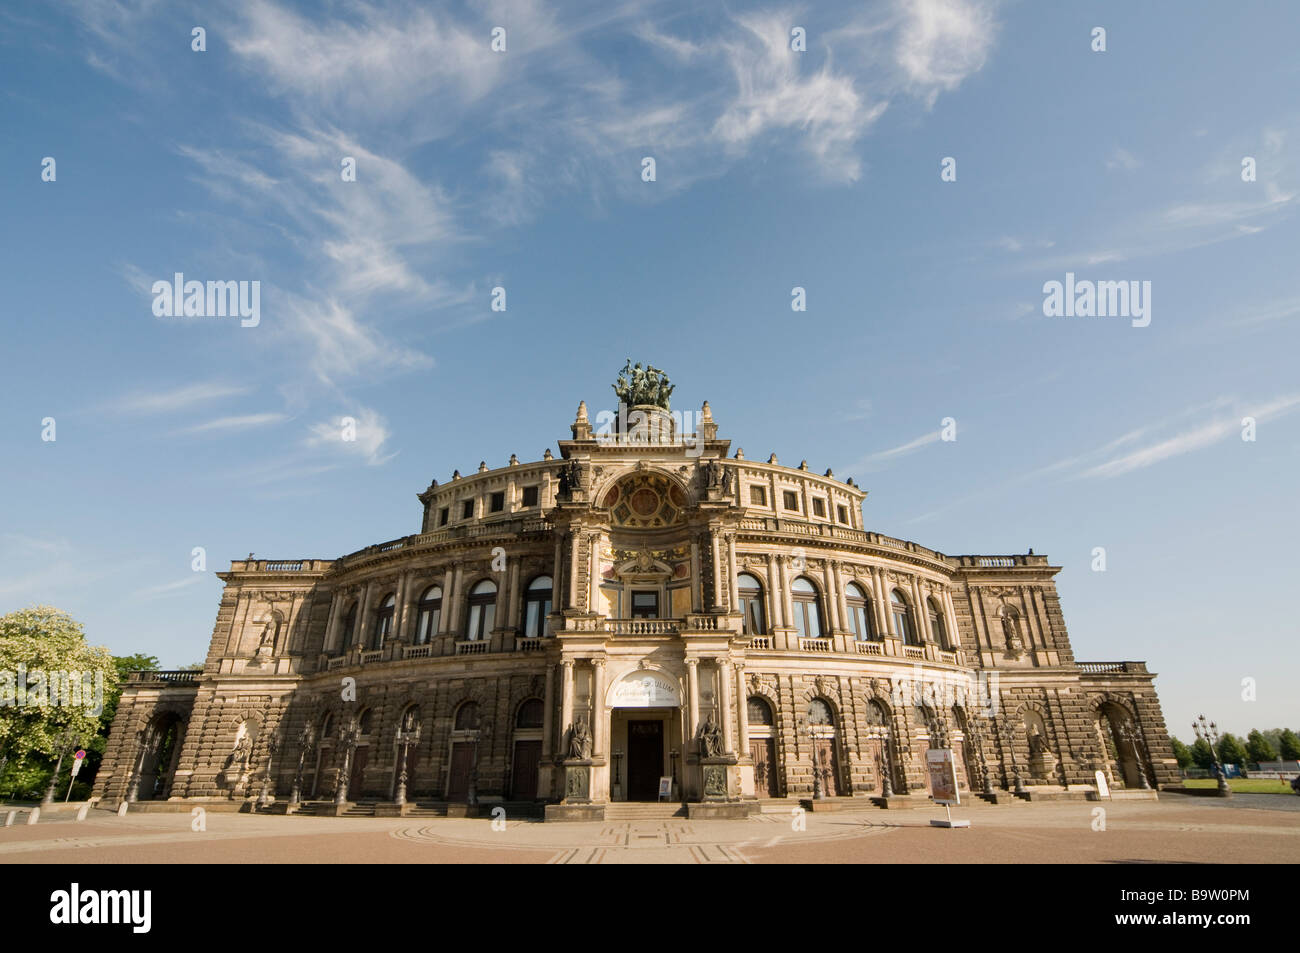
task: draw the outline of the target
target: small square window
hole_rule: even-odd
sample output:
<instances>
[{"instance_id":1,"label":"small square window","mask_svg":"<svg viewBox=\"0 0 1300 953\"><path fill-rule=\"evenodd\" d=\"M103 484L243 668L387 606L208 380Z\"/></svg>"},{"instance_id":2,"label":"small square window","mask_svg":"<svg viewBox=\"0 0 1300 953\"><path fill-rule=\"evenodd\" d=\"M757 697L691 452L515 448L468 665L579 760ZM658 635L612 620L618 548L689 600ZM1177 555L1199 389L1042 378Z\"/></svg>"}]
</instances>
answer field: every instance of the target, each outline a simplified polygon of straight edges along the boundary
<instances>
[{"instance_id":1,"label":"small square window","mask_svg":"<svg viewBox=\"0 0 1300 953\"><path fill-rule=\"evenodd\" d=\"M474 500L463 500L462 509L462 519L471 519L474 517L475 507Z\"/></svg>"},{"instance_id":2,"label":"small square window","mask_svg":"<svg viewBox=\"0 0 1300 953\"><path fill-rule=\"evenodd\" d=\"M752 505L763 506L767 505L765 488L758 485L752 485L750 488L750 499Z\"/></svg>"},{"instance_id":3,"label":"small square window","mask_svg":"<svg viewBox=\"0 0 1300 953\"><path fill-rule=\"evenodd\" d=\"M847 507L841 505L837 507L837 515L838 521L842 524L848 525L849 521Z\"/></svg>"},{"instance_id":4,"label":"small square window","mask_svg":"<svg viewBox=\"0 0 1300 953\"><path fill-rule=\"evenodd\" d=\"M526 507L530 507L538 505L539 486L530 486L523 488L523 494L522 505Z\"/></svg>"},{"instance_id":5,"label":"small square window","mask_svg":"<svg viewBox=\"0 0 1300 953\"><path fill-rule=\"evenodd\" d=\"M504 510L505 506L505 494L502 490L491 494L490 503L490 512L500 512Z\"/></svg>"},{"instance_id":6,"label":"small square window","mask_svg":"<svg viewBox=\"0 0 1300 953\"><path fill-rule=\"evenodd\" d=\"M447 525L449 521L449 507L442 507L439 512L439 526Z\"/></svg>"},{"instance_id":7,"label":"small square window","mask_svg":"<svg viewBox=\"0 0 1300 953\"><path fill-rule=\"evenodd\" d=\"M819 517L826 517L826 508L825 501L820 498L814 498L812 502L814 514Z\"/></svg>"},{"instance_id":8,"label":"small square window","mask_svg":"<svg viewBox=\"0 0 1300 953\"><path fill-rule=\"evenodd\" d=\"M788 490L783 493L784 508L788 510L799 511L798 498L797 492Z\"/></svg>"}]
</instances>

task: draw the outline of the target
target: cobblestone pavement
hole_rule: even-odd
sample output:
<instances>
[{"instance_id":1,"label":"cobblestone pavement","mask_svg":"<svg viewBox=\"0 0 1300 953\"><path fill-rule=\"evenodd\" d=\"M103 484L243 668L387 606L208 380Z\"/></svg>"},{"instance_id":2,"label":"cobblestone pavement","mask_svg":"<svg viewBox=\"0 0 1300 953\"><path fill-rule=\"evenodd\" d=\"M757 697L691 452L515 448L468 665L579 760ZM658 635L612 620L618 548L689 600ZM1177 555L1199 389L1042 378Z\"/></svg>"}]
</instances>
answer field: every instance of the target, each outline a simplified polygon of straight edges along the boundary
<instances>
[{"instance_id":1,"label":"cobblestone pavement","mask_svg":"<svg viewBox=\"0 0 1300 953\"><path fill-rule=\"evenodd\" d=\"M493 822L487 819L441 818L329 818L262 816L207 812L204 831L193 831L190 813L144 813L122 816L95 810L81 823L70 813L51 813L35 825L0 828L0 863L521 863L846 863L966 862L999 863L1300 862L1300 824L1289 809L1267 810L1172 795L1157 802L1067 802L992 806L979 802L954 809L954 816L971 820L971 829L948 830L931 826L929 820L944 816L941 807L899 812L874 810L793 816L789 812L758 815L746 821L639 820L587 823Z\"/></svg>"}]
</instances>

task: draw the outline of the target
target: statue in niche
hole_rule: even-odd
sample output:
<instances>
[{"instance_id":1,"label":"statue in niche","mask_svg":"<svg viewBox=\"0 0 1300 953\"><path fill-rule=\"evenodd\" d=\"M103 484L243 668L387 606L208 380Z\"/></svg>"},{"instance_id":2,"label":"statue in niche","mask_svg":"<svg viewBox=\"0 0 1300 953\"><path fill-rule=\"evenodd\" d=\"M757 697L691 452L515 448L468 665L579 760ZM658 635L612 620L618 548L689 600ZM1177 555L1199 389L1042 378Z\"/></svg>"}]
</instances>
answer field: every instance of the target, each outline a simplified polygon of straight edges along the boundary
<instances>
[{"instance_id":1,"label":"statue in niche","mask_svg":"<svg viewBox=\"0 0 1300 953\"><path fill-rule=\"evenodd\" d=\"M711 714L701 730L701 740L705 757L713 758L721 756L722 752L723 742L721 730Z\"/></svg>"},{"instance_id":2,"label":"statue in niche","mask_svg":"<svg viewBox=\"0 0 1300 953\"><path fill-rule=\"evenodd\" d=\"M732 492L732 468L724 466L722 470L721 487L723 495L730 495Z\"/></svg>"},{"instance_id":3,"label":"statue in niche","mask_svg":"<svg viewBox=\"0 0 1300 953\"><path fill-rule=\"evenodd\" d=\"M1014 614L1007 612L1002 616L1002 623L1007 651L1018 657L1024 653L1024 643L1020 635Z\"/></svg>"},{"instance_id":4,"label":"statue in niche","mask_svg":"<svg viewBox=\"0 0 1300 953\"><path fill-rule=\"evenodd\" d=\"M592 739L585 719L574 721L570 730L569 759L574 760L587 760L590 756Z\"/></svg>"}]
</instances>

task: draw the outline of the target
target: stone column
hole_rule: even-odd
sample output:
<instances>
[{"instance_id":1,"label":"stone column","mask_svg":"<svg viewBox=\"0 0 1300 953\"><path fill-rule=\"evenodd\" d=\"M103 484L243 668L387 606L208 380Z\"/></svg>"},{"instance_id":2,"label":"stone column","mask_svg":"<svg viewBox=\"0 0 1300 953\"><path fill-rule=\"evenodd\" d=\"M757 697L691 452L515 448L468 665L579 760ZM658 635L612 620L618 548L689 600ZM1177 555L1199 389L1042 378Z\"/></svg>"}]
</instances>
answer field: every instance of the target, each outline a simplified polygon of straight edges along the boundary
<instances>
[{"instance_id":1,"label":"stone column","mask_svg":"<svg viewBox=\"0 0 1300 953\"><path fill-rule=\"evenodd\" d=\"M454 579L453 567L449 565L445 571L442 586L442 597L438 631L430 634L431 640L439 635L450 631L452 596L452 587Z\"/></svg>"},{"instance_id":2,"label":"stone column","mask_svg":"<svg viewBox=\"0 0 1300 953\"><path fill-rule=\"evenodd\" d=\"M368 626L368 612L374 583L367 583L364 587L358 612L357 619L356 645L361 651L365 651L370 633Z\"/></svg>"},{"instance_id":3,"label":"stone column","mask_svg":"<svg viewBox=\"0 0 1300 953\"><path fill-rule=\"evenodd\" d=\"M561 663L562 674L561 687L561 721L559 733L559 740L561 757L567 756L567 752L564 747L565 735L573 720L573 659L564 659Z\"/></svg>"},{"instance_id":4,"label":"stone column","mask_svg":"<svg viewBox=\"0 0 1300 953\"><path fill-rule=\"evenodd\" d=\"M718 532L715 527L709 529L709 541L711 556L713 587L713 599L714 605L707 608L721 608L723 604L721 561L721 554L718 537Z\"/></svg>"},{"instance_id":5,"label":"stone column","mask_svg":"<svg viewBox=\"0 0 1300 953\"><path fill-rule=\"evenodd\" d=\"M608 762L608 753L605 749L608 742L608 733L605 728L605 712L604 693L606 660L602 658L593 659L593 687L591 703L591 723L593 757L605 757Z\"/></svg>"},{"instance_id":6,"label":"stone column","mask_svg":"<svg viewBox=\"0 0 1300 953\"><path fill-rule=\"evenodd\" d=\"M691 587L692 599L692 612L698 613L702 611L703 601L701 573L701 565L698 542L692 540L690 545L691 571L692 583Z\"/></svg>"},{"instance_id":7,"label":"stone column","mask_svg":"<svg viewBox=\"0 0 1300 953\"><path fill-rule=\"evenodd\" d=\"M740 604L737 577L737 562L735 542L735 533L730 533L727 537L729 584L728 589L731 612L739 612Z\"/></svg>"},{"instance_id":8,"label":"stone column","mask_svg":"<svg viewBox=\"0 0 1300 953\"><path fill-rule=\"evenodd\" d=\"M408 573L403 573L398 576L393 622L392 623L391 638L396 641L404 641L404 627L406 619L409 614L406 610L406 603L410 583Z\"/></svg>"},{"instance_id":9,"label":"stone column","mask_svg":"<svg viewBox=\"0 0 1300 953\"><path fill-rule=\"evenodd\" d=\"M542 757L544 761L551 757L553 749L554 716L553 712L554 702L554 664L546 665L544 697L544 714L542 746Z\"/></svg>"},{"instance_id":10,"label":"stone column","mask_svg":"<svg viewBox=\"0 0 1300 953\"><path fill-rule=\"evenodd\" d=\"M450 585L444 596L444 610L443 614L446 631L455 639L459 638L462 604L460 593L463 575L463 570L458 562L452 568Z\"/></svg>"},{"instance_id":11,"label":"stone column","mask_svg":"<svg viewBox=\"0 0 1300 953\"><path fill-rule=\"evenodd\" d=\"M837 561L832 564L833 576L835 583L837 595L837 605L840 616L840 627L847 632L851 631L848 615L845 586L843 579L842 565Z\"/></svg>"},{"instance_id":12,"label":"stone column","mask_svg":"<svg viewBox=\"0 0 1300 953\"><path fill-rule=\"evenodd\" d=\"M890 594L887 580L881 570L877 567L871 567L871 574L875 584L875 590L873 602L878 630L882 638L889 638L892 634L889 615L890 609Z\"/></svg>"},{"instance_id":13,"label":"stone column","mask_svg":"<svg viewBox=\"0 0 1300 953\"><path fill-rule=\"evenodd\" d=\"M553 610L559 611L569 607L564 594L563 560L562 558L564 533L556 533L556 538L554 554L554 566L552 574L553 592Z\"/></svg>"},{"instance_id":14,"label":"stone column","mask_svg":"<svg viewBox=\"0 0 1300 953\"><path fill-rule=\"evenodd\" d=\"M498 620L498 624L513 629L517 634L520 623L520 607L521 603L520 582L521 576L520 567L522 555L511 559L511 566L509 576L509 589L510 593L507 605L507 616L505 620Z\"/></svg>"},{"instance_id":15,"label":"stone column","mask_svg":"<svg viewBox=\"0 0 1300 953\"><path fill-rule=\"evenodd\" d=\"M589 579L587 605L587 612L595 613L598 605L600 579L599 570L599 564L601 544L601 533L592 533L589 538L590 551L589 556Z\"/></svg>"},{"instance_id":16,"label":"stone column","mask_svg":"<svg viewBox=\"0 0 1300 953\"><path fill-rule=\"evenodd\" d=\"M769 553L767 559L766 614L766 621L769 632L776 626L781 624L778 606L779 582L779 576L775 554Z\"/></svg>"},{"instance_id":17,"label":"stone column","mask_svg":"<svg viewBox=\"0 0 1300 953\"><path fill-rule=\"evenodd\" d=\"M736 663L734 667L736 690L736 706L738 726L738 733L737 754L744 758L749 755L749 738L747 716L747 694L744 681L744 663Z\"/></svg>"},{"instance_id":18,"label":"stone column","mask_svg":"<svg viewBox=\"0 0 1300 953\"><path fill-rule=\"evenodd\" d=\"M928 616L928 604L926 598L926 591L922 586L919 578L913 577L913 589L915 596L917 623L917 631L923 642L928 643L934 642L934 635L931 629Z\"/></svg>"},{"instance_id":19,"label":"stone column","mask_svg":"<svg viewBox=\"0 0 1300 953\"><path fill-rule=\"evenodd\" d=\"M792 578L789 558L783 557L778 558L781 569L783 625L792 626L794 615L792 595Z\"/></svg>"},{"instance_id":20,"label":"stone column","mask_svg":"<svg viewBox=\"0 0 1300 953\"><path fill-rule=\"evenodd\" d=\"M734 745L734 735L732 729L732 717L730 700L732 695L730 666L724 657L719 657L716 662L721 713L721 721L723 732L724 752L731 754L736 752Z\"/></svg>"},{"instance_id":21,"label":"stone column","mask_svg":"<svg viewBox=\"0 0 1300 953\"><path fill-rule=\"evenodd\" d=\"M341 614L341 606L346 601L342 593L335 591L332 598L322 649L325 653L329 653L334 647L335 640Z\"/></svg>"},{"instance_id":22,"label":"stone column","mask_svg":"<svg viewBox=\"0 0 1300 953\"><path fill-rule=\"evenodd\" d=\"M698 729L698 659L688 658L686 662L688 673L688 739L695 739Z\"/></svg>"}]
</instances>

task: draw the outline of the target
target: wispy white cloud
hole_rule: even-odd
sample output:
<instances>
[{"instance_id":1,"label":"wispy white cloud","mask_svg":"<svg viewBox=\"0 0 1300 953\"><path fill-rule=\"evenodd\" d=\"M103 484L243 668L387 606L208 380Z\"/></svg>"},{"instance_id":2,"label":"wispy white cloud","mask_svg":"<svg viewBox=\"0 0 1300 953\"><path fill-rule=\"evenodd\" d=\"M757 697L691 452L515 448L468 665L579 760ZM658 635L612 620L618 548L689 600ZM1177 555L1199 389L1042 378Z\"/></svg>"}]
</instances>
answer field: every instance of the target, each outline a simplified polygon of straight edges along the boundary
<instances>
[{"instance_id":1,"label":"wispy white cloud","mask_svg":"<svg viewBox=\"0 0 1300 953\"><path fill-rule=\"evenodd\" d=\"M150 414L167 413L190 409L198 405L246 395L252 392L253 387L215 382L202 382L182 386L162 391L138 392L121 397L103 406L109 411L120 414Z\"/></svg>"},{"instance_id":2,"label":"wispy white cloud","mask_svg":"<svg viewBox=\"0 0 1300 953\"><path fill-rule=\"evenodd\" d=\"M135 591L132 595L135 599L148 600L163 597L194 586L208 580L210 576L204 573L194 573L189 576L177 581L146 587Z\"/></svg>"},{"instance_id":3,"label":"wispy white cloud","mask_svg":"<svg viewBox=\"0 0 1300 953\"><path fill-rule=\"evenodd\" d=\"M1125 453L1086 469L1079 476L1083 478L1101 477L1108 478L1119 476L1163 462L1168 459L1208 447L1232 435L1241 435L1243 417L1253 417L1258 424L1291 412L1300 406L1300 394L1282 396L1262 404L1244 408L1241 413L1221 416Z\"/></svg>"},{"instance_id":4,"label":"wispy white cloud","mask_svg":"<svg viewBox=\"0 0 1300 953\"><path fill-rule=\"evenodd\" d=\"M353 412L311 425L309 435L304 442L305 446L314 449L324 449L362 460L368 465L375 466L384 464L396 456L396 452L388 454L382 452L390 436L386 420L378 413L368 408L362 408Z\"/></svg>"},{"instance_id":5,"label":"wispy white cloud","mask_svg":"<svg viewBox=\"0 0 1300 953\"><path fill-rule=\"evenodd\" d=\"M1131 171L1141 167L1143 163L1126 149L1116 146L1113 150L1109 158L1105 160L1105 167L1109 170L1121 169Z\"/></svg>"},{"instance_id":6,"label":"wispy white cloud","mask_svg":"<svg viewBox=\"0 0 1300 953\"><path fill-rule=\"evenodd\" d=\"M877 470L896 459L909 455L923 448L940 440L941 432L937 430L922 435L901 445L866 455L847 467L843 468L846 473L853 474Z\"/></svg>"},{"instance_id":7,"label":"wispy white cloud","mask_svg":"<svg viewBox=\"0 0 1300 953\"><path fill-rule=\"evenodd\" d=\"M182 429L179 433L192 434L214 432L228 432L241 431L283 422L291 419L288 415L274 412L229 416L218 418Z\"/></svg>"}]
</instances>

